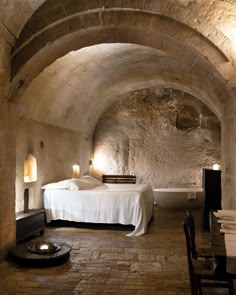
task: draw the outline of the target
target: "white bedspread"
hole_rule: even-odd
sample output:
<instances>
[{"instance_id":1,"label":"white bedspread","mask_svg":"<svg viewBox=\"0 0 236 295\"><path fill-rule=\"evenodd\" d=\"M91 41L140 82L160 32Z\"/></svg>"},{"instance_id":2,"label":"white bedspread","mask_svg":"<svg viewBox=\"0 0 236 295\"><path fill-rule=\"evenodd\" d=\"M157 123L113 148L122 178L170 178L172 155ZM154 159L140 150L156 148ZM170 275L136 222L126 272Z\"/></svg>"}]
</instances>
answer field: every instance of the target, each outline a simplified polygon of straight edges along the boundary
<instances>
[{"instance_id":1,"label":"white bedspread","mask_svg":"<svg viewBox=\"0 0 236 295\"><path fill-rule=\"evenodd\" d=\"M146 233L149 222L153 214L153 210L154 202L152 189L150 185L144 184L103 184L93 188L95 189L74 191L68 190L44 190L44 203L47 222L57 219L80 222L103 223L117 223L126 225L131 224L135 226L135 230L126 236L138 236Z\"/></svg>"}]
</instances>

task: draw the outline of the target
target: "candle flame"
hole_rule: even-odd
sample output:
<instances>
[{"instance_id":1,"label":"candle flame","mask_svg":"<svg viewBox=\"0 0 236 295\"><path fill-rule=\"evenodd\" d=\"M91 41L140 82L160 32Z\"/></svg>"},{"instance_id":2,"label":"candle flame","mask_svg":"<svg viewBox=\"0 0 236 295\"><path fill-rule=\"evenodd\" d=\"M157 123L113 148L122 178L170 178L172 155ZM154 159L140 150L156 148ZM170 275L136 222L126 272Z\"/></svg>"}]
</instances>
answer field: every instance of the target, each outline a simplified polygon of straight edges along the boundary
<instances>
[{"instance_id":1,"label":"candle flame","mask_svg":"<svg viewBox=\"0 0 236 295\"><path fill-rule=\"evenodd\" d=\"M46 244L44 244L40 246L40 250L48 250L49 248L50 247Z\"/></svg>"}]
</instances>

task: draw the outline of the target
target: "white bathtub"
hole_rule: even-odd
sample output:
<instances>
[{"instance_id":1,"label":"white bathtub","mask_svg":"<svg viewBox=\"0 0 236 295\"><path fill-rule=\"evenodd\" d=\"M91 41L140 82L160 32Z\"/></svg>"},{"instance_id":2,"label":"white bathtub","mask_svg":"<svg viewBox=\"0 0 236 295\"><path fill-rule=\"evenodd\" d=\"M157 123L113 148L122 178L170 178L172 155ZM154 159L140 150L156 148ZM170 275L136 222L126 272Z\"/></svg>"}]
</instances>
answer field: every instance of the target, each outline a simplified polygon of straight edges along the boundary
<instances>
[{"instance_id":1,"label":"white bathtub","mask_svg":"<svg viewBox=\"0 0 236 295\"><path fill-rule=\"evenodd\" d=\"M158 207L168 209L185 209L190 208L188 209L202 207L204 202L204 191L202 187L194 187L192 188L159 188L153 189L153 193L155 202L156 202Z\"/></svg>"}]
</instances>

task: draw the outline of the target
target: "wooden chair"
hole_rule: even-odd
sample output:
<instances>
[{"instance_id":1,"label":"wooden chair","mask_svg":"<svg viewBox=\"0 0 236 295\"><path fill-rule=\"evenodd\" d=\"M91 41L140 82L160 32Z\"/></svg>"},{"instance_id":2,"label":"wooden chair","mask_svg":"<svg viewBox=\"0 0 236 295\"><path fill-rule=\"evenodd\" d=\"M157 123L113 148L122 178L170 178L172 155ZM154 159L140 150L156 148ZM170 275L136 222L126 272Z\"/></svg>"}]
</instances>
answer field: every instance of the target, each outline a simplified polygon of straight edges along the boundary
<instances>
[{"instance_id":1,"label":"wooden chair","mask_svg":"<svg viewBox=\"0 0 236 295\"><path fill-rule=\"evenodd\" d=\"M212 259L212 251L211 247L207 246L201 246L197 247L196 245L195 238L195 223L194 218L192 215L191 211L187 209L186 212L187 217L188 215L188 224L190 240L190 246L191 244L193 258L202 257L208 259Z\"/></svg>"},{"instance_id":2,"label":"wooden chair","mask_svg":"<svg viewBox=\"0 0 236 295\"><path fill-rule=\"evenodd\" d=\"M192 229L191 230L192 223L191 216L187 215L184 219L183 226L186 240L187 256L189 273L191 292L192 295L202 295L202 287L219 288L229 288L229 295L234 295L233 281L227 273L216 275L214 271L213 265L209 262L212 260L198 260L197 257L193 257L196 255L193 250L190 234Z\"/></svg>"}]
</instances>

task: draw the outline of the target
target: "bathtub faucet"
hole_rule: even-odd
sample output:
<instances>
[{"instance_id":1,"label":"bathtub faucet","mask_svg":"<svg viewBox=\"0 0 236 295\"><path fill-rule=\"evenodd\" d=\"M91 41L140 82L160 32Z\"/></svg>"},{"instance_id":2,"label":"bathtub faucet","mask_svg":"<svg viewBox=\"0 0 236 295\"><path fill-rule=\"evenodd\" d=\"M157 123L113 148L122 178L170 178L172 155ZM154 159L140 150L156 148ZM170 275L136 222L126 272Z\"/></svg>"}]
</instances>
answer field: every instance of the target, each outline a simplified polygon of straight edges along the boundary
<instances>
[{"instance_id":1,"label":"bathtub faucet","mask_svg":"<svg viewBox=\"0 0 236 295\"><path fill-rule=\"evenodd\" d=\"M172 186L172 182L168 182L168 187L170 188Z\"/></svg>"}]
</instances>

